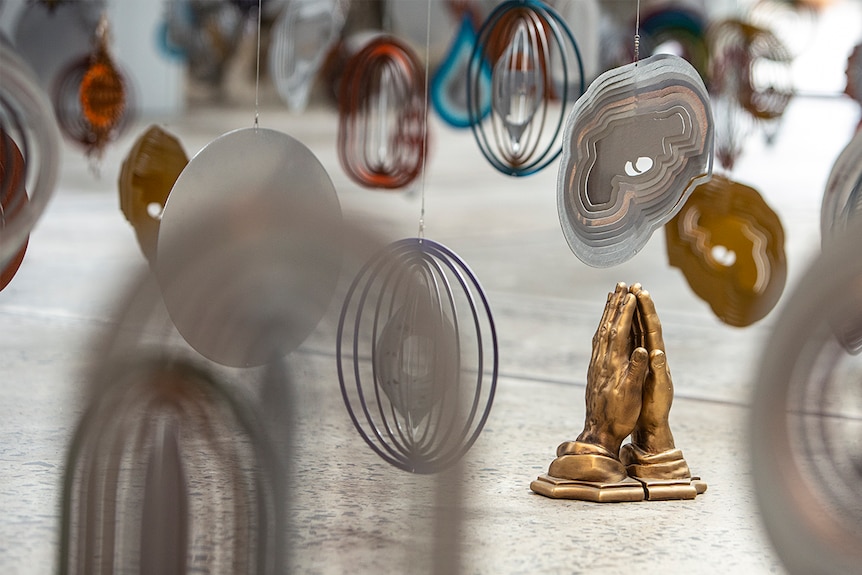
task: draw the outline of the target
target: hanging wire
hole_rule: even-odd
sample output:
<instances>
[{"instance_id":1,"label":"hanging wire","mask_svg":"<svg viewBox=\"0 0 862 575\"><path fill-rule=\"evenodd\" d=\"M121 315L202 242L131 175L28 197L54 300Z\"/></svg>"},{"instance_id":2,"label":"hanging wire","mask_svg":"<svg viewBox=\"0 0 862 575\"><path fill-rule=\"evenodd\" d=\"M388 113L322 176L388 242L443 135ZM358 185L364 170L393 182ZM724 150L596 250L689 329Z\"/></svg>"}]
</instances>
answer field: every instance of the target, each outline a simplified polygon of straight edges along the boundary
<instances>
[{"instance_id":1,"label":"hanging wire","mask_svg":"<svg viewBox=\"0 0 862 575\"><path fill-rule=\"evenodd\" d=\"M255 97L255 111L254 126L255 128L259 127L259 91L260 69L260 52L261 32L262 4L262 0L258 0L257 27L257 43L256 66Z\"/></svg>"},{"instance_id":2,"label":"hanging wire","mask_svg":"<svg viewBox=\"0 0 862 575\"><path fill-rule=\"evenodd\" d=\"M637 65L639 58L639 51L640 37L639 33L640 23L640 0L637 0L636 13L636 22L634 40L634 63Z\"/></svg>"},{"instance_id":3,"label":"hanging wire","mask_svg":"<svg viewBox=\"0 0 862 575\"><path fill-rule=\"evenodd\" d=\"M425 195L427 168L427 152L424 148L427 144L428 139L427 135L428 131L428 106L429 78L430 46L431 0L427 0L426 27L425 64L424 117L423 128L423 152L422 160L421 196L421 203L419 223L418 238L420 242L424 239L425 223Z\"/></svg>"}]
</instances>

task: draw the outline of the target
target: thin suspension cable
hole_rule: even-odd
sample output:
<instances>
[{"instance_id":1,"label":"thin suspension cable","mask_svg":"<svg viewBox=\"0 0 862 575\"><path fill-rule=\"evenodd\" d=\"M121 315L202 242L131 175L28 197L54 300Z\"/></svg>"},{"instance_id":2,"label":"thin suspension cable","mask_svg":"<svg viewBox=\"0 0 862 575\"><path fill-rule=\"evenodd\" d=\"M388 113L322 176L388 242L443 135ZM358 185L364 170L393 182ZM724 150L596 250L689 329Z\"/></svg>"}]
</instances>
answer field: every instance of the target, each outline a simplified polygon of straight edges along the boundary
<instances>
[{"instance_id":1,"label":"thin suspension cable","mask_svg":"<svg viewBox=\"0 0 862 575\"><path fill-rule=\"evenodd\" d=\"M637 0L636 13L636 22L634 40L634 61L637 66L639 58L639 51L640 37L639 33L640 21L640 0Z\"/></svg>"},{"instance_id":2,"label":"thin suspension cable","mask_svg":"<svg viewBox=\"0 0 862 575\"><path fill-rule=\"evenodd\" d=\"M257 27L257 43L256 66L255 97L255 109L254 126L255 128L259 127L259 91L260 69L261 36L262 0L258 0Z\"/></svg>"},{"instance_id":3,"label":"thin suspension cable","mask_svg":"<svg viewBox=\"0 0 862 575\"><path fill-rule=\"evenodd\" d=\"M430 40L431 0L427 0L426 27L425 66L425 71L423 135L423 140L421 148L422 158L421 202L418 237L421 242L424 238L425 224L425 195L427 168L428 120L428 104L429 80Z\"/></svg>"}]
</instances>

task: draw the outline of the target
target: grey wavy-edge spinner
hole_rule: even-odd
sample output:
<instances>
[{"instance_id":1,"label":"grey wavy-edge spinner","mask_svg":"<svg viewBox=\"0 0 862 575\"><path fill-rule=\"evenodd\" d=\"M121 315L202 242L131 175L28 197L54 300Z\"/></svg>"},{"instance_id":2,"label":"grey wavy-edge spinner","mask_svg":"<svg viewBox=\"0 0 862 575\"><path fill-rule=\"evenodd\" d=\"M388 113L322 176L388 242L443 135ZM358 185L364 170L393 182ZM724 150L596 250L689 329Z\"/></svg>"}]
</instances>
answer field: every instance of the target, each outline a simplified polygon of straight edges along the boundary
<instances>
[{"instance_id":1,"label":"grey wavy-edge spinner","mask_svg":"<svg viewBox=\"0 0 862 575\"><path fill-rule=\"evenodd\" d=\"M292 111L302 111L306 108L315 79L327 55L340 36L346 17L345 3L341 0L294 0L286 5L275 23L269 50L270 75L279 95Z\"/></svg>"},{"instance_id":2,"label":"grey wavy-edge spinner","mask_svg":"<svg viewBox=\"0 0 862 575\"><path fill-rule=\"evenodd\" d=\"M859 131L840 153L833 166L826 184L821 206L821 242L824 246L844 232L848 225L862 209L862 131Z\"/></svg>"},{"instance_id":3,"label":"grey wavy-edge spinner","mask_svg":"<svg viewBox=\"0 0 862 575\"><path fill-rule=\"evenodd\" d=\"M563 233L574 254L585 263L594 267L610 267L630 259L646 244L652 233L675 215L696 186L710 180L713 162L713 121L707 90L695 69L681 57L661 54L605 72L598 77L575 104L567 120L557 187L558 210Z\"/></svg>"}]
</instances>

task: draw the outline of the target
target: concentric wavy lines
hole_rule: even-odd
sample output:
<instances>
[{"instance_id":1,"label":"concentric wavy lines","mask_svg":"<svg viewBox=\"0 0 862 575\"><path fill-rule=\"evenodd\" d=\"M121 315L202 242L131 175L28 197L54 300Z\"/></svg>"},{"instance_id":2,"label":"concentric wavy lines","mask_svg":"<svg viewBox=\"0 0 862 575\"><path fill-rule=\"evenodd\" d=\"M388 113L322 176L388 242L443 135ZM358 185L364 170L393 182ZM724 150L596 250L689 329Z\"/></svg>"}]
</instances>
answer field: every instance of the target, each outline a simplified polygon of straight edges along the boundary
<instances>
[{"instance_id":1,"label":"concentric wavy lines","mask_svg":"<svg viewBox=\"0 0 862 575\"><path fill-rule=\"evenodd\" d=\"M645 245L654 230L673 217L694 188L711 177L713 158L713 130L711 110L705 86L694 68L680 57L662 54L608 71L599 77L573 107L564 132L563 153L557 185L559 215L564 235L571 249L579 259L594 267L609 267L630 259Z\"/></svg>"}]
</instances>

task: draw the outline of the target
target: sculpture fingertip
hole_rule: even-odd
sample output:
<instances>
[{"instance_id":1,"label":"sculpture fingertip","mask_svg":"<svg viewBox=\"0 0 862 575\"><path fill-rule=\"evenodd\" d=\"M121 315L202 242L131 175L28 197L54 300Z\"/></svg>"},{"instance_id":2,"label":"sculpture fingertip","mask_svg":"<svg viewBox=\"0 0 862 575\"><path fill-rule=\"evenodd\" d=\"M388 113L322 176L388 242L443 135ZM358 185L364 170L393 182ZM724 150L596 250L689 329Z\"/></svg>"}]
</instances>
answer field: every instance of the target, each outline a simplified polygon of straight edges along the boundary
<instances>
[{"instance_id":1,"label":"sculpture fingertip","mask_svg":"<svg viewBox=\"0 0 862 575\"><path fill-rule=\"evenodd\" d=\"M645 374L648 360L648 353L646 349L642 347L636 347L632 352L629 361L631 367L637 370L643 369Z\"/></svg>"},{"instance_id":2,"label":"sculpture fingertip","mask_svg":"<svg viewBox=\"0 0 862 575\"><path fill-rule=\"evenodd\" d=\"M629 374L630 378L629 381L632 381L639 386L643 385L649 371L648 358L648 353L646 349L642 347L638 347L633 350L630 360L629 368L630 368Z\"/></svg>"},{"instance_id":3,"label":"sculpture fingertip","mask_svg":"<svg viewBox=\"0 0 862 575\"><path fill-rule=\"evenodd\" d=\"M650 361L651 365L655 368L664 368L666 364L666 354L661 350L655 349L650 354Z\"/></svg>"}]
</instances>

